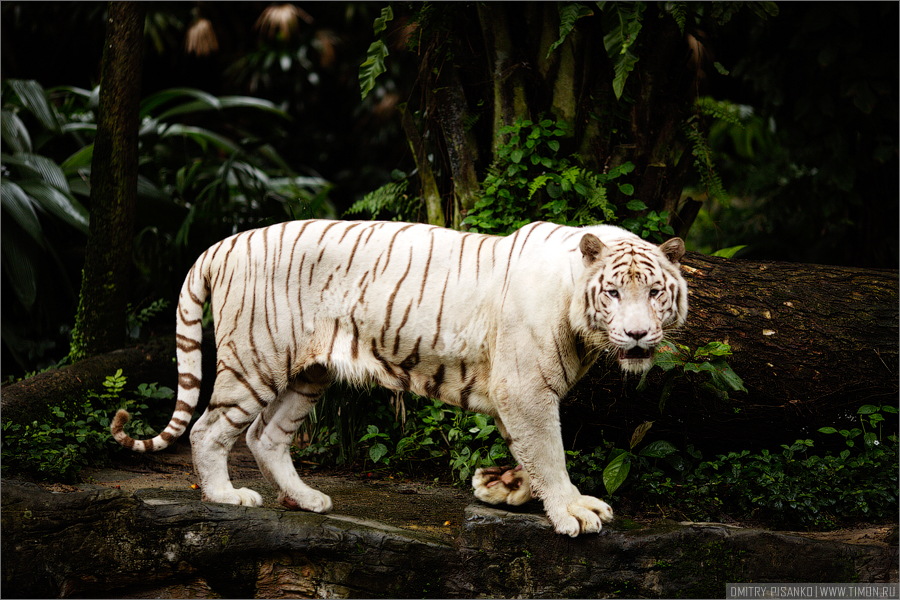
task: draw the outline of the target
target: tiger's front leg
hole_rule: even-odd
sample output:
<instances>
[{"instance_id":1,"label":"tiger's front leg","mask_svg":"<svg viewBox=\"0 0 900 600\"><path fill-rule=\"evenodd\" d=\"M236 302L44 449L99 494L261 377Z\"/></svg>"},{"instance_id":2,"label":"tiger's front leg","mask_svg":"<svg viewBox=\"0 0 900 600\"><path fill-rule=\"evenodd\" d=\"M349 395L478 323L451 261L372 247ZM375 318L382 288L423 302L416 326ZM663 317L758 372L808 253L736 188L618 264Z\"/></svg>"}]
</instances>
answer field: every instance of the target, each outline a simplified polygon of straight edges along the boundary
<instances>
[{"instance_id":1,"label":"tiger's front leg","mask_svg":"<svg viewBox=\"0 0 900 600\"><path fill-rule=\"evenodd\" d=\"M556 532L574 537L582 533L595 533L601 531L602 523L613 520L613 509L606 503L592 496L582 495L571 482L567 473L559 419L558 400L553 396L518 406L513 400L500 404L506 408L501 411L503 426L498 427L508 443L512 453L522 467L520 471L510 470L495 472L480 470L473 479L473 485L480 484L481 494L476 485L476 497L490 503L521 503L535 496L543 501L545 511ZM505 500L501 498L503 491L507 491ZM501 488L495 492L491 488Z\"/></svg>"}]
</instances>

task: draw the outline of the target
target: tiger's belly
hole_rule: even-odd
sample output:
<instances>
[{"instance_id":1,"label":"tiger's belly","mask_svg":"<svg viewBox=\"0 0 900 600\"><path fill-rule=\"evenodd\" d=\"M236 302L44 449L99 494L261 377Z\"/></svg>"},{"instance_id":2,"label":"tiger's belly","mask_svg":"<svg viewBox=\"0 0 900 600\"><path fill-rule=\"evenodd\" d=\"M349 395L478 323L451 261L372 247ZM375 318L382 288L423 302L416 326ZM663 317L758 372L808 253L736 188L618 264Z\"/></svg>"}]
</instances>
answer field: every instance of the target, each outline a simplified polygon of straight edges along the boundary
<instances>
[{"instance_id":1,"label":"tiger's belly","mask_svg":"<svg viewBox=\"0 0 900 600\"><path fill-rule=\"evenodd\" d=\"M460 349L458 344L442 344L442 351L436 351L419 338L401 344L399 353L393 353L391 348L383 348L375 337L366 342L352 331L338 330L329 346L328 351L315 358L317 362L325 365L336 379L358 384L374 382L388 389L399 391L408 391L418 395L433 398L464 409L494 415L496 411L488 393L490 369L488 360L471 352L452 352Z\"/></svg>"}]
</instances>

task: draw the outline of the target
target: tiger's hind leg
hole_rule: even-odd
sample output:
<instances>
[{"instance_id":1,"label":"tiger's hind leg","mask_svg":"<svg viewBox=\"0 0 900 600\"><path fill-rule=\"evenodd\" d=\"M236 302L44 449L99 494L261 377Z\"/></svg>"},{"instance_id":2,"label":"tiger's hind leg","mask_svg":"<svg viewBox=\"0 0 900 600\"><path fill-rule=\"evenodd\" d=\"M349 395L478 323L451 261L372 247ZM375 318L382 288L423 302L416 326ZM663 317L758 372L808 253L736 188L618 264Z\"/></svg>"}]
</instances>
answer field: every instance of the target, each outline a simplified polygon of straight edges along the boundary
<instances>
[{"instance_id":1,"label":"tiger's hind leg","mask_svg":"<svg viewBox=\"0 0 900 600\"><path fill-rule=\"evenodd\" d=\"M274 397L266 386L253 384L229 369L222 369L217 376L210 405L193 427L190 435L194 466L199 477L204 501L259 507L263 504L262 495L248 488L235 489L229 477L227 461L229 454L237 438L256 418L259 413Z\"/></svg>"},{"instance_id":2,"label":"tiger's hind leg","mask_svg":"<svg viewBox=\"0 0 900 600\"><path fill-rule=\"evenodd\" d=\"M266 479L279 490L278 501L287 508L293 510L301 509L319 513L328 513L333 506L330 497L306 485L299 477L290 456L290 444L297 430L324 391L330 381L323 368L317 366L301 373L291 381L287 389L258 416L247 432L247 443Z\"/></svg>"}]
</instances>

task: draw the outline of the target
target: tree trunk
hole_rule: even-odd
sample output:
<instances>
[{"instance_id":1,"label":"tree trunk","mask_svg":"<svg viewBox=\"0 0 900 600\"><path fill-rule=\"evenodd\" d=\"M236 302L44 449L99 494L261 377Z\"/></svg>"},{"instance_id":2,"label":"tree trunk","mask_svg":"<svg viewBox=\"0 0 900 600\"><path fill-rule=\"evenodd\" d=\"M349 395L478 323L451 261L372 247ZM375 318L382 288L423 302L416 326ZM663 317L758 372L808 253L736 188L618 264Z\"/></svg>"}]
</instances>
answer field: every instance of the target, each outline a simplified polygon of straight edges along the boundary
<instances>
[{"instance_id":1,"label":"tree trunk","mask_svg":"<svg viewBox=\"0 0 900 600\"><path fill-rule=\"evenodd\" d=\"M598 365L570 394L564 411L569 432L567 444L597 445L601 436L624 447L635 427L647 420L655 422L647 439L665 439L674 443L689 443L713 451L775 447L802 438L815 438L817 429L826 426L858 426L857 409L864 404L898 404L898 272L893 270L847 268L793 263L728 260L688 252L681 264L690 289L690 311L687 324L673 339L694 349L711 341L729 342L734 354L728 362L743 381L749 393L733 392L727 402L698 391L699 373L684 379L659 412L662 377L657 370L649 378L650 386L642 392L635 391L636 380L625 381L611 364ZM823 436L817 439L825 444L830 441Z\"/></svg>"},{"instance_id":2,"label":"tree trunk","mask_svg":"<svg viewBox=\"0 0 900 600\"><path fill-rule=\"evenodd\" d=\"M90 232L87 244L81 291L72 346L72 359L78 359L123 347L125 340L126 289L131 262L138 168L138 137L143 30L146 5L140 2L110 2L108 6L108 21L102 66L99 116L92 162L91 183Z\"/></svg>"},{"instance_id":3,"label":"tree trunk","mask_svg":"<svg viewBox=\"0 0 900 600\"><path fill-rule=\"evenodd\" d=\"M446 223L459 223L461 211L472 209L478 192L472 181L483 180L505 137L499 131L521 119L555 118L571 125L571 138L561 140L560 156L576 155L578 163L599 174L630 161L636 169L615 183L632 183L634 194L620 193L615 185L608 186L610 200L618 209L618 218L639 217L649 211L669 211L673 227L690 225L675 218L685 181L693 167L693 157L681 129L697 95L696 70L688 69L688 46L674 18L656 5L647 5L637 43L630 49L640 57L626 81L621 101L613 92L614 71L603 42L606 31L601 9L586 7L562 42L551 50L561 36L561 11L571 11L567 3L504 3L431 8L420 23L421 42L419 76L425 105L438 110L419 110L419 137L430 145L426 153L432 154L435 183L444 197L453 196L454 214L446 214ZM624 205L637 197L648 206L644 213L628 211ZM686 212L681 220L691 220L696 213Z\"/></svg>"},{"instance_id":4,"label":"tree trunk","mask_svg":"<svg viewBox=\"0 0 900 600\"><path fill-rule=\"evenodd\" d=\"M417 168L422 188L422 194L426 207L428 223L442 227L446 225L441 199L433 171L427 158L425 145L407 106L400 107L401 115L401 123Z\"/></svg>"}]
</instances>

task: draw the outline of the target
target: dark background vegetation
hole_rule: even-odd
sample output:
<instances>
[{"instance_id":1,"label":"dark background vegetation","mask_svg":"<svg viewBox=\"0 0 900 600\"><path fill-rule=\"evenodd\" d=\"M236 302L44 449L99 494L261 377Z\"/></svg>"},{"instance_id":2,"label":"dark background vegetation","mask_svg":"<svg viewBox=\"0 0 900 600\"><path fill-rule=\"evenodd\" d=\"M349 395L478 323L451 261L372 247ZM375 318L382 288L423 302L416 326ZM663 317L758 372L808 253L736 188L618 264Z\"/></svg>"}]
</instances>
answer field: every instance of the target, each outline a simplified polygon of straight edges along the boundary
<instances>
[{"instance_id":1,"label":"dark background vegetation","mask_svg":"<svg viewBox=\"0 0 900 600\"><path fill-rule=\"evenodd\" d=\"M687 239L689 249L705 251L746 244L739 257L896 269L898 263L897 46L897 3L779 3L779 15L762 20L745 10L724 24L701 18L689 33L706 41L710 58L728 71L727 75L709 66L698 78L698 93L741 106L747 116L741 129L719 122L709 126L709 141L727 197L708 199L695 181L687 181L685 191L705 204ZM235 230L307 215L340 216L362 196L416 168L400 123L398 104L419 107L420 58L415 47L407 47L409 26L423 5L397 3L385 38L392 52L376 88L361 101L358 70L373 39L372 25L384 5L380 3L313 3L296 5L301 11L294 30L279 34L253 26L269 4L264 2L149 2L146 22L142 97L174 87L196 88L217 96L243 95L269 99L289 115L289 120L262 113L185 116L185 122L239 137L249 128L270 144L295 175L321 178L329 183L316 202L286 207L286 203L247 203L239 220L214 211L194 214L187 238L175 242L192 198L172 198L166 206L139 204L131 304L136 311L163 297L173 302L185 271L200 250ZM2 79L34 79L44 87L73 86L91 90L99 81L106 3L2 2ZM13 296L3 264L3 379L53 364L66 355L77 299L86 235L44 214L39 214L45 235L54 242L54 264L38 273L37 298L32 306L21 306ZM208 19L215 32L218 48L202 56L185 50L187 32L198 19ZM77 148L56 139L41 150L59 163ZM178 166L160 161L142 164L142 174L163 176ZM172 305L140 332L171 328ZM148 251L148 230L153 230L162 250ZM462 15L468 4L444 6ZM425 220L423 210L404 215ZM487 167L484 151L479 169Z\"/></svg>"}]
</instances>

